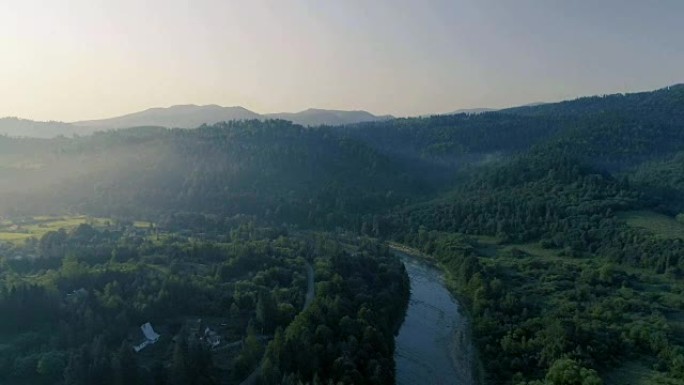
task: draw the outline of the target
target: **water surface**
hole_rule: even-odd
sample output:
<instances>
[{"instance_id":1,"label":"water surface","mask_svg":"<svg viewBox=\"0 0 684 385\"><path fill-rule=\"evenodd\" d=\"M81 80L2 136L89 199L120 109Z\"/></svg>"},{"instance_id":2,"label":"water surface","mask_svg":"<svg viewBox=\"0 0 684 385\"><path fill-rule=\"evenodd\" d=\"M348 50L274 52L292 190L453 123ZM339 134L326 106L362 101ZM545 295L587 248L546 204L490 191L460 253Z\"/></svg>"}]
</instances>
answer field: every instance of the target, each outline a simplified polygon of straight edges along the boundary
<instances>
[{"instance_id":1,"label":"water surface","mask_svg":"<svg viewBox=\"0 0 684 385\"><path fill-rule=\"evenodd\" d=\"M446 288L440 271L418 259L401 252L395 251L404 263L411 282L411 297L405 320L396 339L396 347L395 356L397 385L432 384L437 385L448 384L468 385L473 384L473 351L469 336L469 325L465 316L459 310L459 305Z\"/></svg>"}]
</instances>

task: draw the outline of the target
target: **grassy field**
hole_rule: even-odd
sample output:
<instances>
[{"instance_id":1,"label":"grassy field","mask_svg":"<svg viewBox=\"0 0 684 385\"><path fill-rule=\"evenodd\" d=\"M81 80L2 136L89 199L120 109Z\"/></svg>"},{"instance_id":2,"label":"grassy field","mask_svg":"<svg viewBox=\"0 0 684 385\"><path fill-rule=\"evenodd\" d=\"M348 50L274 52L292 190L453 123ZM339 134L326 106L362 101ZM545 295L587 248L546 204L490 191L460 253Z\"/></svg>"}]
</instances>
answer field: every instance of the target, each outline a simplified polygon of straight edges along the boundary
<instances>
[{"instance_id":1,"label":"grassy field","mask_svg":"<svg viewBox=\"0 0 684 385\"><path fill-rule=\"evenodd\" d=\"M477 236L475 237L470 237L478 242L475 246L477 252L484 257L492 257L508 259L521 259L515 255L526 254L533 258L540 258L547 261L554 260L560 260L564 262L573 261L558 256L559 250L549 249L544 248L538 243L505 244L505 245L500 244L500 240L494 237Z\"/></svg>"},{"instance_id":2,"label":"grassy field","mask_svg":"<svg viewBox=\"0 0 684 385\"><path fill-rule=\"evenodd\" d=\"M684 224L683 224L668 216L650 211L629 211L618 214L618 218L624 220L628 225L632 227L646 230L660 237L668 239L684 239Z\"/></svg>"},{"instance_id":3,"label":"grassy field","mask_svg":"<svg viewBox=\"0 0 684 385\"><path fill-rule=\"evenodd\" d=\"M136 221L132 224L137 228L146 229L150 227L151 226L151 222L145 221Z\"/></svg>"},{"instance_id":4,"label":"grassy field","mask_svg":"<svg viewBox=\"0 0 684 385\"><path fill-rule=\"evenodd\" d=\"M14 219L5 219L0 222L0 241L15 243L20 243L25 241L30 238L36 238L38 239L48 232L62 229L69 230L77 227L82 224L88 223L97 226L105 226L109 220L101 218L93 218L85 216L38 216L33 217Z\"/></svg>"},{"instance_id":5,"label":"grassy field","mask_svg":"<svg viewBox=\"0 0 684 385\"><path fill-rule=\"evenodd\" d=\"M8 242L13 243L22 242L30 238L35 235L22 233L5 232L2 230L0 230L0 242Z\"/></svg>"}]
</instances>

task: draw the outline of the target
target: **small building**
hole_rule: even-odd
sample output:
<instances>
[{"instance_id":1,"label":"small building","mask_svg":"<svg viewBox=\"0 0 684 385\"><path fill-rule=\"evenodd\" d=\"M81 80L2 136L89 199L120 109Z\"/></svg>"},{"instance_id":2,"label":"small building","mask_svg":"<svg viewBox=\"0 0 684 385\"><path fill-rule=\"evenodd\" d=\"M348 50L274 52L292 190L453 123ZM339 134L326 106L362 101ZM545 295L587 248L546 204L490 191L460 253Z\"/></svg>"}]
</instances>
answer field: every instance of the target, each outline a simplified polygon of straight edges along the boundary
<instances>
[{"instance_id":1,"label":"small building","mask_svg":"<svg viewBox=\"0 0 684 385\"><path fill-rule=\"evenodd\" d=\"M144 341L134 347L135 352L139 352L148 346L155 343L159 340L160 336L159 334L155 332L151 324L148 322L140 326L140 328L142 333L145 339Z\"/></svg>"},{"instance_id":2,"label":"small building","mask_svg":"<svg viewBox=\"0 0 684 385\"><path fill-rule=\"evenodd\" d=\"M69 301L74 302L74 303L79 302L87 298L89 293L88 292L85 288L81 288L71 292L66 295L66 299Z\"/></svg>"},{"instance_id":3,"label":"small building","mask_svg":"<svg viewBox=\"0 0 684 385\"><path fill-rule=\"evenodd\" d=\"M212 330L208 327L206 327L204 331L204 335L202 339L204 340L204 341L208 346L209 347L213 349L219 346L221 342L221 338L218 334L218 333Z\"/></svg>"}]
</instances>

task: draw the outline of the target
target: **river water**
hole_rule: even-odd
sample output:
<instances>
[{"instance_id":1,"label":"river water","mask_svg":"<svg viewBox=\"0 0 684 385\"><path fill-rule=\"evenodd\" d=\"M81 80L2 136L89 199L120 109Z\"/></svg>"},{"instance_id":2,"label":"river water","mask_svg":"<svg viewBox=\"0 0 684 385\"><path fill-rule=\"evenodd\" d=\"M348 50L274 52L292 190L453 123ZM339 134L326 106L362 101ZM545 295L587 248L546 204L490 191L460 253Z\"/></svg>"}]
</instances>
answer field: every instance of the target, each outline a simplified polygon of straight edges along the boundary
<instances>
[{"instance_id":1,"label":"river water","mask_svg":"<svg viewBox=\"0 0 684 385\"><path fill-rule=\"evenodd\" d=\"M396 365L396 380L398 385L430 384L439 385L470 385L475 383L473 365L474 351L470 339L469 326L466 316L460 312L458 303L445 287L443 277L440 271L418 259L401 252L395 251L405 265L411 284L411 297L405 320L396 339L395 361Z\"/></svg>"}]
</instances>

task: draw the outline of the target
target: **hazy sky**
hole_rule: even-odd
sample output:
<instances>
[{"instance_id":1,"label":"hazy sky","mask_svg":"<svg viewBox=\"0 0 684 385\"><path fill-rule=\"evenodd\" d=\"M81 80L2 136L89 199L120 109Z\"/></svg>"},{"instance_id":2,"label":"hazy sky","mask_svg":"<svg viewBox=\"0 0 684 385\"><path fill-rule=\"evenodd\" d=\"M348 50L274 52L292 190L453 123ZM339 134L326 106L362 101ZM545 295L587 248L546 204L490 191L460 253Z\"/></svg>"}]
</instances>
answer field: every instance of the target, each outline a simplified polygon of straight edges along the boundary
<instances>
[{"instance_id":1,"label":"hazy sky","mask_svg":"<svg viewBox=\"0 0 684 385\"><path fill-rule=\"evenodd\" d=\"M587 95L652 89L684 81L684 1L680 0L448 0L113 0L0 0L0 116L17 116L34 119L74 120L109 117L152 107L179 104L241 105L257 112L297 111L310 107L368 110L378 114L415 115L472 107L498 107Z\"/></svg>"}]
</instances>

